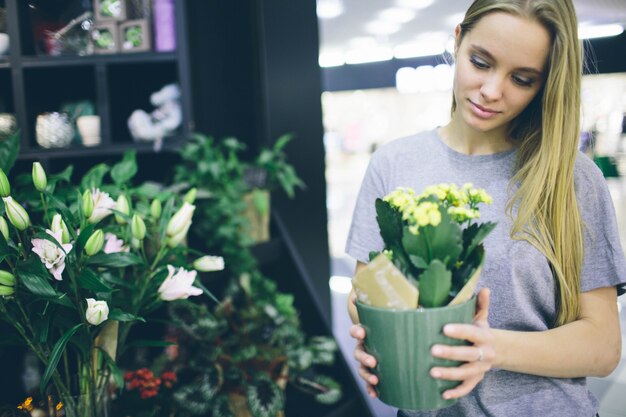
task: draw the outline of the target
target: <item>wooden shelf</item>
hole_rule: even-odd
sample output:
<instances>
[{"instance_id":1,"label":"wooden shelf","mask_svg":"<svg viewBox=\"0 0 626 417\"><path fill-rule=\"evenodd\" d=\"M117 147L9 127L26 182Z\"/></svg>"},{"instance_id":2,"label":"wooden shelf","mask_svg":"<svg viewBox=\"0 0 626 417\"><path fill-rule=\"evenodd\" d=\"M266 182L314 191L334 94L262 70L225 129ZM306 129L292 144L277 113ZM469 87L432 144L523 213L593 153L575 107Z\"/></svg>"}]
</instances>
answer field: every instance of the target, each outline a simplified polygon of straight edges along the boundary
<instances>
[{"instance_id":1,"label":"wooden shelf","mask_svg":"<svg viewBox=\"0 0 626 417\"><path fill-rule=\"evenodd\" d=\"M10 68L11 66L10 62L5 58L0 58L0 69L3 68Z\"/></svg>"},{"instance_id":2,"label":"wooden shelf","mask_svg":"<svg viewBox=\"0 0 626 417\"><path fill-rule=\"evenodd\" d=\"M51 149L39 148L24 151L20 152L18 159L23 160L46 159L57 158L80 157L117 155L129 150L134 150L138 153L153 153L178 149L184 143L184 139L180 138L165 139L161 150L155 151L152 143L145 142L104 145L91 147L77 146Z\"/></svg>"},{"instance_id":3,"label":"wooden shelf","mask_svg":"<svg viewBox=\"0 0 626 417\"><path fill-rule=\"evenodd\" d=\"M142 63L165 62L175 62L178 58L176 52L159 53L157 52L146 52L144 53L110 54L79 56L25 56L21 58L21 63L24 68L53 67L65 66L92 65L100 63L109 64Z\"/></svg>"}]
</instances>

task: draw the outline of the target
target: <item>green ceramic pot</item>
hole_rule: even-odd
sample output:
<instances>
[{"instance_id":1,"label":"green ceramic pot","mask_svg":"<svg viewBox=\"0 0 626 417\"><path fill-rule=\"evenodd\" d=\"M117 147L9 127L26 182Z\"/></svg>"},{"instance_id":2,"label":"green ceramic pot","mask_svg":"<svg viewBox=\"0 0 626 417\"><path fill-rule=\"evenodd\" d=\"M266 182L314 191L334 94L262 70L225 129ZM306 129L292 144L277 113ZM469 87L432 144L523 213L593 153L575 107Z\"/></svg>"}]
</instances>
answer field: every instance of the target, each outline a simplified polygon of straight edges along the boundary
<instances>
[{"instance_id":1,"label":"green ceramic pot","mask_svg":"<svg viewBox=\"0 0 626 417\"><path fill-rule=\"evenodd\" d=\"M392 406L402 409L419 410L439 409L453 405L457 400L443 400L442 392L459 385L459 381L449 381L432 378L429 374L430 369L436 366L453 367L461 363L432 357L430 350L434 344L457 345L468 344L466 342L444 336L442 331L444 324L455 323L472 323L475 312L476 296L462 304L437 308L409 310L399 310L379 308L356 302L359 318L366 331L365 347L376 358L378 363L374 371L380 380L376 387L381 401Z\"/></svg>"}]
</instances>

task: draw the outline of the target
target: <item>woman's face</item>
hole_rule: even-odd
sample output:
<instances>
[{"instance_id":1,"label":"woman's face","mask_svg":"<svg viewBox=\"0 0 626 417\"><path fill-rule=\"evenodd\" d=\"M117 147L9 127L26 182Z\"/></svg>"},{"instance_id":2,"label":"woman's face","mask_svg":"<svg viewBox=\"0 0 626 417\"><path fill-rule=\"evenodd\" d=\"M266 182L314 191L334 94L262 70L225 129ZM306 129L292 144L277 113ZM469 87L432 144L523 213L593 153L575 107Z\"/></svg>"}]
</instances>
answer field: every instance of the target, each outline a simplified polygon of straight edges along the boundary
<instances>
[{"instance_id":1,"label":"woman's face","mask_svg":"<svg viewBox=\"0 0 626 417\"><path fill-rule=\"evenodd\" d=\"M454 85L454 93L457 105L456 115L460 122L474 130L482 132L507 129L510 122L522 112L537 94L543 85L551 39L549 32L538 22L501 12L495 12L485 16L464 36L457 51ZM461 27L457 27L457 44Z\"/></svg>"}]
</instances>

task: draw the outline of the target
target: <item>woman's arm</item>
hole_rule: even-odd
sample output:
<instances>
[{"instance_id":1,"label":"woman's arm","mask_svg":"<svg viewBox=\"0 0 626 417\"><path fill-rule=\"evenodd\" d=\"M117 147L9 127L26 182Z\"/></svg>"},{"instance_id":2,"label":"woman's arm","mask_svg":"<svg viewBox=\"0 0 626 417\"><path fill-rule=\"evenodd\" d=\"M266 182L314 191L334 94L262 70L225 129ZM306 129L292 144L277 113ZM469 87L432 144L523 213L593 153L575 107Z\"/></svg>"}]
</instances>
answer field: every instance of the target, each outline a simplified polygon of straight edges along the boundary
<instances>
[{"instance_id":1,"label":"woman's arm","mask_svg":"<svg viewBox=\"0 0 626 417\"><path fill-rule=\"evenodd\" d=\"M619 319L617 308L617 293L615 287L608 287L581 293L581 314L578 320L548 331L538 332L518 332L502 330L493 330L496 356L493 366L511 371L526 373L550 377L567 378L590 376L606 377L618 366L621 356L621 339Z\"/></svg>"}]
</instances>

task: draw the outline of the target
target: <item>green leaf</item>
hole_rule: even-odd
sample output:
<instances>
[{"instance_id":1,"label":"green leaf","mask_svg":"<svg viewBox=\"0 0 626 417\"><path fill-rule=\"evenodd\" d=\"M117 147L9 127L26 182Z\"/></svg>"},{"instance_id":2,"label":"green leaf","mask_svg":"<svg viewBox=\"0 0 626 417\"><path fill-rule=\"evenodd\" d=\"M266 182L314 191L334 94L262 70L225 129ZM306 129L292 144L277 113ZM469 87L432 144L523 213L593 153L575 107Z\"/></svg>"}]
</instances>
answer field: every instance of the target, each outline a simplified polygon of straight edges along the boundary
<instances>
[{"instance_id":1,"label":"green leaf","mask_svg":"<svg viewBox=\"0 0 626 417\"><path fill-rule=\"evenodd\" d=\"M93 256L88 259L87 264L92 265L102 266L109 267L126 267L126 266L142 264L143 263L143 259L136 255L129 253L119 252L121 253L112 253L108 254L104 253L100 253Z\"/></svg>"},{"instance_id":2,"label":"green leaf","mask_svg":"<svg viewBox=\"0 0 626 417\"><path fill-rule=\"evenodd\" d=\"M479 246L486 237L494 230L498 223L491 222L487 222L479 225L475 223L471 225L463 231L463 240L465 244L465 248L464 255L471 254L477 246Z\"/></svg>"},{"instance_id":3,"label":"green leaf","mask_svg":"<svg viewBox=\"0 0 626 417\"><path fill-rule=\"evenodd\" d=\"M288 133L279 137L274 144L272 148L276 152L281 151L295 136L296 135L292 133Z\"/></svg>"},{"instance_id":4,"label":"green leaf","mask_svg":"<svg viewBox=\"0 0 626 417\"><path fill-rule=\"evenodd\" d=\"M403 226L402 221L401 214L397 211L387 202L377 197L375 204L377 216L377 220L380 230L381 237L382 237L386 247L390 248L399 244L402 238L402 230Z\"/></svg>"},{"instance_id":5,"label":"green leaf","mask_svg":"<svg viewBox=\"0 0 626 417\"><path fill-rule=\"evenodd\" d=\"M429 265L422 257L414 255L409 255L411 262L416 268L423 269L427 269Z\"/></svg>"},{"instance_id":6,"label":"green leaf","mask_svg":"<svg viewBox=\"0 0 626 417\"><path fill-rule=\"evenodd\" d=\"M114 165L111 171L111 177L116 184L119 185L127 183L137 174L136 151L128 151L124 153L122 161Z\"/></svg>"},{"instance_id":7,"label":"green leaf","mask_svg":"<svg viewBox=\"0 0 626 417\"><path fill-rule=\"evenodd\" d=\"M48 183L53 185L61 181L68 183L72 182L71 181L71 177L73 173L73 167L72 165L68 165L62 172L56 174L50 175L48 179Z\"/></svg>"},{"instance_id":8,"label":"green leaf","mask_svg":"<svg viewBox=\"0 0 626 417\"><path fill-rule=\"evenodd\" d=\"M63 353L68 342L72 337L83 325L83 323L79 323L67 331L56 343L52 350L47 366L40 382L40 390L43 396L49 383L49 382L55 371L62 354Z\"/></svg>"},{"instance_id":9,"label":"green leaf","mask_svg":"<svg viewBox=\"0 0 626 417\"><path fill-rule=\"evenodd\" d=\"M98 348L104 359L107 367L109 368L116 384L121 391L125 385L124 380L123 374L122 372L115 362L108 353L107 351L101 348Z\"/></svg>"},{"instance_id":10,"label":"green leaf","mask_svg":"<svg viewBox=\"0 0 626 417\"><path fill-rule=\"evenodd\" d=\"M67 255L67 253L60 243L51 235L48 233L44 231L39 231L33 234L33 238L38 239L40 239L48 241L52 243L62 251L63 253Z\"/></svg>"},{"instance_id":11,"label":"green leaf","mask_svg":"<svg viewBox=\"0 0 626 417\"><path fill-rule=\"evenodd\" d=\"M35 296L66 306L71 307L72 303L67 296L56 291L50 284L48 278L50 274L41 262L38 257L31 257L31 258L17 265L16 271L16 275L21 283Z\"/></svg>"},{"instance_id":12,"label":"green leaf","mask_svg":"<svg viewBox=\"0 0 626 417\"><path fill-rule=\"evenodd\" d=\"M329 405L338 402L342 396L342 392L341 385L330 377L320 375L315 378L316 385L324 387L322 391L315 395L315 399L320 403Z\"/></svg>"},{"instance_id":13,"label":"green leaf","mask_svg":"<svg viewBox=\"0 0 626 417\"><path fill-rule=\"evenodd\" d=\"M252 193L252 200L255 207L259 213L264 214L268 214L270 207L270 197L268 192L263 190L255 189Z\"/></svg>"},{"instance_id":14,"label":"green leaf","mask_svg":"<svg viewBox=\"0 0 626 417\"><path fill-rule=\"evenodd\" d=\"M49 208L54 211L58 211L66 223L71 236L75 238L75 232L72 226L78 224L79 222L65 203L64 203L52 194L48 193L47 192L46 196L48 200Z\"/></svg>"},{"instance_id":15,"label":"green leaf","mask_svg":"<svg viewBox=\"0 0 626 417\"><path fill-rule=\"evenodd\" d=\"M167 201L163 207L160 219L159 228L159 240L164 243L166 236L167 226L173 214L174 208L174 197L170 197Z\"/></svg>"},{"instance_id":16,"label":"green leaf","mask_svg":"<svg viewBox=\"0 0 626 417\"><path fill-rule=\"evenodd\" d=\"M79 286L85 289L90 290L96 292L112 292L113 288L106 283L97 276L95 272L85 267L79 276L77 281Z\"/></svg>"},{"instance_id":17,"label":"green leaf","mask_svg":"<svg viewBox=\"0 0 626 417\"><path fill-rule=\"evenodd\" d=\"M421 306L428 308L443 306L448 299L452 281L452 274L440 260L436 259L430 263L428 268L419 277L419 301Z\"/></svg>"},{"instance_id":18,"label":"green leaf","mask_svg":"<svg viewBox=\"0 0 626 417\"><path fill-rule=\"evenodd\" d=\"M20 150L20 134L19 130L12 135L0 142L0 168L8 175L16 160Z\"/></svg>"},{"instance_id":19,"label":"green leaf","mask_svg":"<svg viewBox=\"0 0 626 417\"><path fill-rule=\"evenodd\" d=\"M145 319L139 316L137 316L127 312L125 312L118 308L114 308L109 314L108 319L113 320L117 320L121 322L127 322L138 321L145 322Z\"/></svg>"},{"instance_id":20,"label":"green leaf","mask_svg":"<svg viewBox=\"0 0 626 417\"><path fill-rule=\"evenodd\" d=\"M84 190L95 188L99 188L101 185L104 177L109 170L109 166L103 163L102 163L95 166L88 171L83 178L81 182L81 189Z\"/></svg>"}]
</instances>

